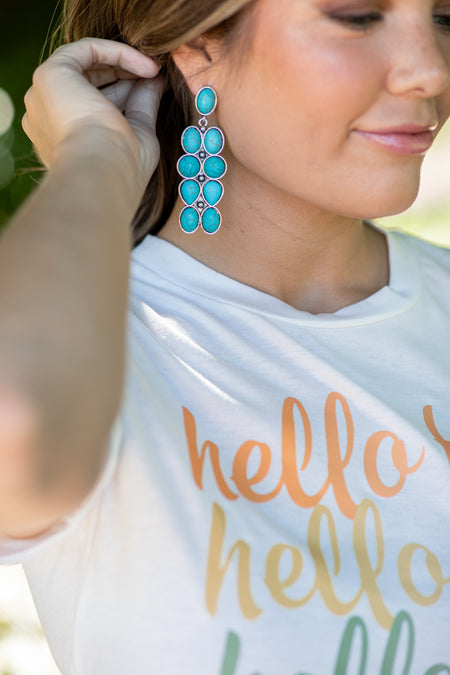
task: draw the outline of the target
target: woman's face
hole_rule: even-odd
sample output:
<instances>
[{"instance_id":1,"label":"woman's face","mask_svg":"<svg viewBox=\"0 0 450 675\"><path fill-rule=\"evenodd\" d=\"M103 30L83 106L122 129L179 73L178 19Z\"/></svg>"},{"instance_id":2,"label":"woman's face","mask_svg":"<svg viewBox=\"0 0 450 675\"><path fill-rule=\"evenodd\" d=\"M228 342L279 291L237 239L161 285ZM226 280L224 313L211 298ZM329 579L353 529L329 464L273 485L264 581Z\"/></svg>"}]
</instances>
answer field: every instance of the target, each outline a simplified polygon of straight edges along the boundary
<instances>
[{"instance_id":1,"label":"woman's face","mask_svg":"<svg viewBox=\"0 0 450 675\"><path fill-rule=\"evenodd\" d=\"M422 157L450 113L450 0L256 0L252 46L235 72L224 63L218 65L216 85L219 95L218 117L226 136L229 168L243 178L256 177L259 185L263 182L325 210L353 217L374 217L397 212L407 208L417 195Z\"/></svg>"}]
</instances>

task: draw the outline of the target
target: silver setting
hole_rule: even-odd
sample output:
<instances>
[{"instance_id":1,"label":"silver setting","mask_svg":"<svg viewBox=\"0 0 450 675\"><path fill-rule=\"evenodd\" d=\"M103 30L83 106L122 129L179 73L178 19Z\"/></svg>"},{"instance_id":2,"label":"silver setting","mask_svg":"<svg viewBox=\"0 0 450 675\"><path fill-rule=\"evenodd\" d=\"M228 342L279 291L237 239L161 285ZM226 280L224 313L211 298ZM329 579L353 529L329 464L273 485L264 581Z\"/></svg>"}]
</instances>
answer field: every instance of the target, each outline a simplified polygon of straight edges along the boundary
<instances>
[{"instance_id":1,"label":"silver setting","mask_svg":"<svg viewBox=\"0 0 450 675\"><path fill-rule=\"evenodd\" d=\"M219 210L215 207L208 207L210 208L214 208L217 213L218 213L219 217L219 224L217 228L214 232L208 232L205 228L204 230L202 219L200 221L200 226L205 234L211 236L217 233L221 226L222 222L222 216Z\"/></svg>"},{"instance_id":2,"label":"silver setting","mask_svg":"<svg viewBox=\"0 0 450 675\"><path fill-rule=\"evenodd\" d=\"M215 101L214 106L208 114L208 115L212 113L216 109L218 100L217 93L213 87L208 85L204 87L203 87L198 91L195 99L195 103L196 109L199 113L200 114L204 114L199 110L198 105L198 99L201 93L204 89L210 89L215 95Z\"/></svg>"},{"instance_id":3,"label":"silver setting","mask_svg":"<svg viewBox=\"0 0 450 675\"><path fill-rule=\"evenodd\" d=\"M196 202L203 197L202 196L201 186L198 194L192 203L187 202L183 196L182 193L182 188L183 184L187 181L192 181L190 180L196 181L196 179L194 178L186 178L188 179L184 179L179 183L178 188L178 193L181 199L185 205L191 207L195 209Z\"/></svg>"},{"instance_id":4,"label":"silver setting","mask_svg":"<svg viewBox=\"0 0 450 675\"><path fill-rule=\"evenodd\" d=\"M223 133L221 129L215 126L208 129L207 128L207 132L213 131L217 131L221 137L222 143L221 147L219 151L215 153L212 154L216 155L220 155L225 145L225 138ZM202 144L204 147L204 136L202 139ZM205 135L206 137L206 132Z\"/></svg>"},{"instance_id":5,"label":"silver setting","mask_svg":"<svg viewBox=\"0 0 450 675\"><path fill-rule=\"evenodd\" d=\"M192 130L193 129L198 132L200 132L200 131L197 126L191 125L187 127L186 127L183 132L181 138L181 145L183 149L186 154L192 154L187 149L184 144L184 139L188 131ZM200 133L200 141L202 141L202 138Z\"/></svg>"},{"instance_id":6,"label":"silver setting","mask_svg":"<svg viewBox=\"0 0 450 675\"><path fill-rule=\"evenodd\" d=\"M185 206L180 213L179 218L179 223L182 230L184 234L190 235L197 231L198 231L199 227L201 227L201 217L197 212L198 218L198 222L196 226L193 230L189 231L185 230L181 225L181 217L183 213L184 213L186 209L191 208L190 206Z\"/></svg>"},{"instance_id":7,"label":"silver setting","mask_svg":"<svg viewBox=\"0 0 450 675\"><path fill-rule=\"evenodd\" d=\"M211 157L220 157L224 164L224 171L222 175L218 178L211 177L209 176L205 173L205 182L209 180L212 180L220 182L225 175L226 175L228 167L227 164L226 160L219 154L215 155L211 155L207 154L209 155L203 160L200 160L202 164L202 172L204 169L204 163Z\"/></svg>"}]
</instances>

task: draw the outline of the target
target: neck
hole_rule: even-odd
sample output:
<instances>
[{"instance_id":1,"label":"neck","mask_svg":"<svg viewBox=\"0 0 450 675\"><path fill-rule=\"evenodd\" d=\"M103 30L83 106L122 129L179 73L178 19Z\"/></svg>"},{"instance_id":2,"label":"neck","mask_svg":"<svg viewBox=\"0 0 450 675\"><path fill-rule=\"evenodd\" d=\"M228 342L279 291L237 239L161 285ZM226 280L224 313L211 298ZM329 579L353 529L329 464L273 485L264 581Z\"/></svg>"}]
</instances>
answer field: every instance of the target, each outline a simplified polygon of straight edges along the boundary
<instances>
[{"instance_id":1,"label":"neck","mask_svg":"<svg viewBox=\"0 0 450 675\"><path fill-rule=\"evenodd\" d=\"M257 180L244 180L235 169L227 175L224 196L219 205L223 220L221 228L215 235L207 235L200 229L190 235L183 233L178 223L178 215L183 205L180 199L159 236L179 247L198 260L221 273L276 297L298 309L312 313L330 313L368 297L388 283L388 261L385 237L369 225L358 219L344 217L321 210L281 191L272 185Z\"/></svg>"}]
</instances>

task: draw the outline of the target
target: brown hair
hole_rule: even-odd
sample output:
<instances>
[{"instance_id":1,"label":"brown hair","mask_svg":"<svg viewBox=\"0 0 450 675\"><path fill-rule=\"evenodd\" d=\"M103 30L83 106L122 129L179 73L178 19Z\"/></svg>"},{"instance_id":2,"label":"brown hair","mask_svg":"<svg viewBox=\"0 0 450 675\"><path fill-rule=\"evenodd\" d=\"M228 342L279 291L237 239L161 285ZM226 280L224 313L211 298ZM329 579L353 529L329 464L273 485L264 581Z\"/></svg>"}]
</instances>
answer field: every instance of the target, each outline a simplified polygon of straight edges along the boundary
<instances>
[{"instance_id":1,"label":"brown hair","mask_svg":"<svg viewBox=\"0 0 450 675\"><path fill-rule=\"evenodd\" d=\"M157 123L157 133L161 147L161 160L146 189L140 206L132 223L133 239L135 245L141 241L148 232L156 233L164 224L173 208L177 195L178 178L176 164L180 151L180 137L183 129L190 123L191 107L191 95L184 79L174 62L170 52L202 35L220 38L228 49L238 42L236 34L245 23L241 20L254 0L64 0L62 20L52 42L52 47L65 41L70 42L86 37L96 37L124 42L133 46L159 63L167 81L167 87L161 101Z\"/></svg>"}]
</instances>

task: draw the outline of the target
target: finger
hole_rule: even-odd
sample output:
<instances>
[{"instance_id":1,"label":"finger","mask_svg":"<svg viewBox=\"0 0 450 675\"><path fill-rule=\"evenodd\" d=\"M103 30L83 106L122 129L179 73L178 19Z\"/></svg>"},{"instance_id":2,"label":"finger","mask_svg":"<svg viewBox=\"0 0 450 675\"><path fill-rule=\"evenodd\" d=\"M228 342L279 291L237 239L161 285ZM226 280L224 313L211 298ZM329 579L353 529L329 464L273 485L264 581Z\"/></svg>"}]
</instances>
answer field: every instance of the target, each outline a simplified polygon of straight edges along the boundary
<instances>
[{"instance_id":1,"label":"finger","mask_svg":"<svg viewBox=\"0 0 450 675\"><path fill-rule=\"evenodd\" d=\"M29 131L30 127L29 126L29 121L28 114L26 111L22 118L21 122L22 128L25 134L29 137Z\"/></svg>"},{"instance_id":2,"label":"finger","mask_svg":"<svg viewBox=\"0 0 450 675\"><path fill-rule=\"evenodd\" d=\"M64 63L74 68L80 73L84 73L93 67L99 64L120 68L141 78L151 78L156 76L160 69L154 61L131 46L111 40L107 40L99 38L83 38L78 41L64 45L56 50L50 58L40 68L51 62L56 63Z\"/></svg>"},{"instance_id":3,"label":"finger","mask_svg":"<svg viewBox=\"0 0 450 675\"><path fill-rule=\"evenodd\" d=\"M164 90L165 82L164 77L160 76L149 80L142 80L135 84L127 101L125 112L126 117L132 119L137 119L144 123L152 129L155 129L160 100Z\"/></svg>"},{"instance_id":4,"label":"finger","mask_svg":"<svg viewBox=\"0 0 450 675\"><path fill-rule=\"evenodd\" d=\"M28 107L30 100L31 99L33 94L32 89L34 88L30 87L25 94L23 100L26 108L27 107Z\"/></svg>"},{"instance_id":5,"label":"finger","mask_svg":"<svg viewBox=\"0 0 450 675\"><path fill-rule=\"evenodd\" d=\"M112 84L101 89L101 93L105 95L121 112L124 112L128 98L132 90L136 83L135 80L120 80Z\"/></svg>"},{"instance_id":6,"label":"finger","mask_svg":"<svg viewBox=\"0 0 450 675\"><path fill-rule=\"evenodd\" d=\"M83 74L89 81L93 85L99 88L101 88L107 85L114 83L119 80L134 80L141 79L140 76L134 74L121 68L112 68L109 66L101 65L103 66L94 67Z\"/></svg>"}]
</instances>

